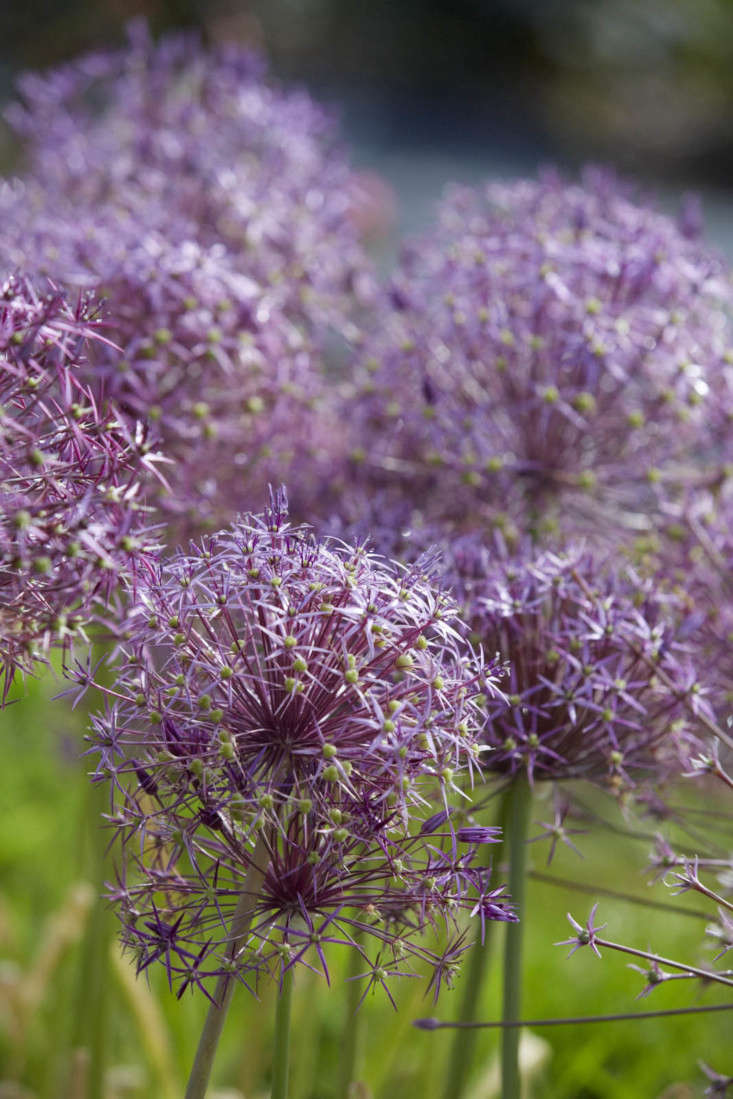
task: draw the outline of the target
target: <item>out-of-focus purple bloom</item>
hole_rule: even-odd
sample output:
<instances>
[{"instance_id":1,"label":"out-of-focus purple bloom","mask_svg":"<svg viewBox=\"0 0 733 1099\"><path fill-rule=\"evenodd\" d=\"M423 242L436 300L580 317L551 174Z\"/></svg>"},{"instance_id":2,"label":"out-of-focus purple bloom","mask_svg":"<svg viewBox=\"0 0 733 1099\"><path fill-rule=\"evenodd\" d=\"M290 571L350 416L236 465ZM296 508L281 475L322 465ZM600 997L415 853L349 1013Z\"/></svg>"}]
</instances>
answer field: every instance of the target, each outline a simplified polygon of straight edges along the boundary
<instances>
[{"instance_id":1,"label":"out-of-focus purple bloom","mask_svg":"<svg viewBox=\"0 0 733 1099\"><path fill-rule=\"evenodd\" d=\"M717 911L717 917L714 922L706 927L706 934L715 941L718 950L714 958L715 962L725 956L733 947L733 917L720 905ZM729 885L732 880L729 876Z\"/></svg>"},{"instance_id":2,"label":"out-of-focus purple bloom","mask_svg":"<svg viewBox=\"0 0 733 1099\"><path fill-rule=\"evenodd\" d=\"M160 232L175 240L193 239L208 247L221 242L240 259L239 269L264 286L279 284L290 315L312 327L317 320L345 330L356 293L369 292L370 280L353 218L354 193L359 187L338 139L332 117L303 90L285 91L269 80L262 57L232 44L204 50L196 36L174 35L154 44L143 23L131 24L129 44L123 50L86 55L50 73L26 75L20 82L21 101L8 109L6 115L25 140L33 176L50 195L56 193L91 211L111 204L136 216L142 202L153 213Z\"/></svg>"},{"instance_id":3,"label":"out-of-focus purple bloom","mask_svg":"<svg viewBox=\"0 0 733 1099\"><path fill-rule=\"evenodd\" d=\"M35 285L27 279L10 278L0 288L0 611L0 673L3 679L3 701L16 669L28 670L54 646L67 647L86 622L102 612L124 574L134 580L151 567L152 546L141 498L141 485L151 470L154 457L142 433L128 433L111 407L100 407L82 381L92 346L100 341L92 303L81 301L74 308L57 289Z\"/></svg>"},{"instance_id":4,"label":"out-of-focus purple bloom","mask_svg":"<svg viewBox=\"0 0 733 1099\"><path fill-rule=\"evenodd\" d=\"M454 912L481 910L483 918L514 918L510 908L489 885L489 871L472 866L473 846L461 855L462 836L450 824L450 807L478 765L479 703L497 694L495 667L481 665L459 641L453 604L419 569L398 570L356 546L314 540L307 528L289 528L281 497L263 517L251 517L173 557L139 591L106 713L93 720L99 779L110 781L114 805L110 818L122 838L124 861L114 895L127 943L136 951L141 968L164 954L170 979L200 983L224 967L231 915L253 857L254 839L263 837L268 862L248 941L236 961L243 980L275 965L314 960L325 967L321 943L353 943L357 931L365 937L357 948L374 971L401 970L404 959L417 956L439 967L446 960L418 943L426 925L453 924ZM162 913L171 934L146 930ZM491 913L480 906L490 896Z\"/></svg>"},{"instance_id":5,"label":"out-of-focus purple bloom","mask_svg":"<svg viewBox=\"0 0 733 1099\"><path fill-rule=\"evenodd\" d=\"M555 854L558 842L562 843L575 852L580 857L584 857L570 837L572 835L586 834L587 829L569 828L564 824L571 805L564 799L556 798L554 820L550 822L540 822L546 830L527 842L535 842L547 839L551 840L546 864L550 865Z\"/></svg>"},{"instance_id":6,"label":"out-of-focus purple bloom","mask_svg":"<svg viewBox=\"0 0 733 1099\"><path fill-rule=\"evenodd\" d=\"M256 58L231 48L205 53L193 39L173 38L154 46L139 27L126 51L84 57L58 72L22 81L25 104L9 112L29 142L31 170L23 182L7 183L0 193L0 208L5 226L0 252L8 264L42 271L71 284L94 288L107 302L110 338L123 348L123 359L98 354L87 382L130 416L148 415L174 465L169 474L170 492L160 498L175 538L220 526L261 499L267 481L287 479L299 510L326 483L339 453L340 433L324 368L345 342L358 339L358 311L370 297L371 276L351 218L350 169L335 141L331 120L303 93L287 94L269 85Z\"/></svg>"},{"instance_id":7,"label":"out-of-focus purple bloom","mask_svg":"<svg viewBox=\"0 0 733 1099\"><path fill-rule=\"evenodd\" d=\"M441 206L439 231L408 248L384 307L382 324L360 353L356 391L350 393L344 410L353 427L353 458L356 477L371 486L400 484L426 515L470 524L515 521L522 527L587 522L595 537L650 528L650 513L691 480L701 479L700 461L721 462L720 444L733 409L731 373L730 277L721 261L664 215L639 204L610 174L587 170L581 184L569 184L551 172L537 180L490 185L480 190L455 189Z\"/></svg>"},{"instance_id":8,"label":"out-of-focus purple bloom","mask_svg":"<svg viewBox=\"0 0 733 1099\"><path fill-rule=\"evenodd\" d=\"M669 608L650 582L642 582L632 571L612 573L586 552L571 547L566 553L534 552L502 557L485 546L480 538L466 536L447 547L446 578L450 580L476 644L508 661L508 679L504 681L505 699L489 699L486 706L485 742L493 749L482 762L488 771L527 774L531 780L582 777L605 782L619 792L644 777L662 778L671 766L679 774L700 745L688 713L696 707L708 712L704 694L676 637Z\"/></svg>"}]
</instances>

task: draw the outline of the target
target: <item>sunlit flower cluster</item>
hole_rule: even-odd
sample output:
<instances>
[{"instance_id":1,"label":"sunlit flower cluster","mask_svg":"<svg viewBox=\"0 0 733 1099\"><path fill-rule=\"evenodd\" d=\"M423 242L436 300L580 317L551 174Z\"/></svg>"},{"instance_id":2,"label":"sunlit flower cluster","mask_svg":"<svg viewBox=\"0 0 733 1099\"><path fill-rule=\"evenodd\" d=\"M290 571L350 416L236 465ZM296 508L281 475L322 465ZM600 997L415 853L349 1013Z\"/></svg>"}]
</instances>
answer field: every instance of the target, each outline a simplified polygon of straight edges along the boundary
<instances>
[{"instance_id":1,"label":"sunlit flower cluster","mask_svg":"<svg viewBox=\"0 0 733 1099\"><path fill-rule=\"evenodd\" d=\"M329 115L303 91L285 91L269 79L262 57L234 45L203 49L196 36L172 35L154 44L144 24L132 24L125 49L86 55L50 73L26 75L19 83L20 100L5 113L25 141L32 168L28 178L37 180L47 192L85 210L112 206L154 225L170 239L194 239L206 246L222 243L241 259L240 268L264 287L277 284L292 316L309 325L326 320L342 329L353 304L353 292L368 289L368 275L352 215L352 196L357 186Z\"/></svg>"}]
</instances>

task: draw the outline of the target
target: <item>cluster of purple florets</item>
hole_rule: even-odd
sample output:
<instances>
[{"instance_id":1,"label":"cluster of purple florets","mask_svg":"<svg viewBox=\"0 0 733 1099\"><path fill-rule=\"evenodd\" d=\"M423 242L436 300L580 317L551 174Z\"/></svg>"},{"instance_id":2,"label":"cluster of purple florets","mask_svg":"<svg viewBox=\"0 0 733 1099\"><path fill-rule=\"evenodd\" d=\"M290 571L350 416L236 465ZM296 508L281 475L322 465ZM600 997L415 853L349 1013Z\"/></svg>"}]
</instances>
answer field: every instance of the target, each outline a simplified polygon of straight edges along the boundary
<instances>
[{"instance_id":1,"label":"cluster of purple florets","mask_svg":"<svg viewBox=\"0 0 733 1099\"><path fill-rule=\"evenodd\" d=\"M337 349L358 338L358 321L371 296L371 270L358 240L355 178L334 139L332 121L304 93L283 93L270 85L256 56L229 47L207 55L193 39L173 38L156 46L138 26L126 51L91 56L45 77L29 76L20 83L23 99L8 115L25 139L31 166L25 178L0 190L0 210L5 226L0 256L6 267L41 272L74 287L93 288L104 303L110 338L124 353L98 357L86 380L94 392L115 400L129 418L146 414L173 463L168 491L159 495L173 542L222 525L240 510L260 506L264 487L295 465L301 472L291 491L291 502L304 511L326 477L338 435L327 427L335 419L325 367Z\"/></svg>"},{"instance_id":2,"label":"cluster of purple florets","mask_svg":"<svg viewBox=\"0 0 733 1099\"><path fill-rule=\"evenodd\" d=\"M503 697L487 705L484 741L492 750L485 760L487 771L511 774L524 771L531 780L589 779L622 790L645 778L660 780L664 774L679 774L701 743L693 728L696 713L712 714L691 660L674 627L666 600L630 569L611 571L591 554L572 546L563 553L526 551L504 558L473 535L454 541L445 553L445 570L460 601L463 618L473 636L488 651L498 651L509 662Z\"/></svg>"},{"instance_id":3,"label":"cluster of purple florets","mask_svg":"<svg viewBox=\"0 0 733 1099\"><path fill-rule=\"evenodd\" d=\"M100 407L82 380L100 333L90 305L82 300L73 304L54 288L11 277L0 288L0 627L0 667L4 699L16 668L28 669L52 647L68 648L98 607L104 616L111 613L108 605L125 575L133 582L152 565L155 544L143 502L145 482L153 480L154 465L143 427L128 431L111 406Z\"/></svg>"},{"instance_id":4,"label":"cluster of purple florets","mask_svg":"<svg viewBox=\"0 0 733 1099\"><path fill-rule=\"evenodd\" d=\"M670 219L639 205L608 172L588 171L580 184L569 184L552 172L537 181L490 185L480 190L456 189L442 202L438 231L408 247L385 295L381 322L360 355L352 394L356 431L350 457L371 490L395 483L418 486L429 515L469 525L481 521L523 530L559 527L572 534L584 527L593 537L650 528L661 502L718 467L731 413L731 283L723 263Z\"/></svg>"},{"instance_id":5,"label":"cluster of purple florets","mask_svg":"<svg viewBox=\"0 0 733 1099\"><path fill-rule=\"evenodd\" d=\"M661 536L642 541L639 554L641 567L656 569L663 575L666 586L674 593L682 611L682 627L688 639L692 639L700 664L705 667L706 684L718 721L724 725L728 723L733 702L733 492L728 473L711 489L693 491L668 517Z\"/></svg>"},{"instance_id":6,"label":"cluster of purple florets","mask_svg":"<svg viewBox=\"0 0 733 1099\"><path fill-rule=\"evenodd\" d=\"M136 948L141 968L161 952L158 922L166 914L169 936L166 955L169 977L197 983L219 971L226 960L232 915L260 842L266 849L267 872L236 970L243 980L279 962L309 960L327 939L350 946L361 932L376 951L358 945L366 966L400 973L413 955L446 965L456 947L451 938L440 958L414 940L430 925L449 922L466 909L490 919L513 919L512 909L489 884L489 870L471 865L476 843L493 841L495 829L448 827L454 801L463 799L458 782L477 773L480 760L481 707L498 695L495 668L482 665L459 641L454 604L416 567L397 572L360 548L314 539L307 529L290 528L281 500L263 518L249 518L169 561L140 588L107 712L94 719L99 778L110 782L115 804L110 818L123 842L126 858L114 898L124 909L125 939Z\"/></svg>"},{"instance_id":7,"label":"cluster of purple florets","mask_svg":"<svg viewBox=\"0 0 733 1099\"><path fill-rule=\"evenodd\" d=\"M110 784L112 824L123 852L113 899L141 970L160 958L179 990L231 972L250 983L261 973L319 959L328 940L358 951L370 985L405 972L415 958L431 963L435 989L450 977L465 945L458 915L511 921L515 914L475 849L497 836L471 817L473 783L586 779L622 792L695 768L706 753L699 728L725 721L730 702L731 426L733 419L733 287L724 263L698 240L688 217L676 222L648 208L607 172L456 190L442 204L438 231L409 247L389 283L377 291L359 234L358 185L325 114L304 94L277 90L254 55L228 47L207 53L191 38L154 42L137 26L125 51L93 55L44 77L26 77L10 119L27 144L25 178L0 184L0 261L9 275L0 292L0 662L6 684L54 647L69 648L87 622L114 626L116 677L92 726L97 780ZM230 930L253 873L260 880L241 942ZM260 515L268 482L288 484L299 526L291 526L282 494ZM442 947L422 945L424 930L446 931Z\"/></svg>"}]
</instances>

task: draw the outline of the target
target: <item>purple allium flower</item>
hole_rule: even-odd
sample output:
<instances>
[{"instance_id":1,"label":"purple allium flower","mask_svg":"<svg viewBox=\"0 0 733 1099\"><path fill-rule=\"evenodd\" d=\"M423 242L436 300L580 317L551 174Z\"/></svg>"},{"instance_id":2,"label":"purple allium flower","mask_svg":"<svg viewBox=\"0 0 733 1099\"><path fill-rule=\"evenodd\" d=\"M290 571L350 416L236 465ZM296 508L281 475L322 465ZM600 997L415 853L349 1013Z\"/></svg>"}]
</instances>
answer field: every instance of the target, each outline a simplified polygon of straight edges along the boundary
<instances>
[{"instance_id":1,"label":"purple allium flower","mask_svg":"<svg viewBox=\"0 0 733 1099\"><path fill-rule=\"evenodd\" d=\"M27 279L10 278L0 288L0 604L0 668L4 699L16 668L27 670L53 646L66 648L85 623L103 608L124 574L133 577L150 567L151 542L139 490L155 459L141 433L129 434L110 407L101 408L81 381L92 344L100 342L92 304L81 300L75 308L56 288L41 289Z\"/></svg>"},{"instance_id":2,"label":"purple allium flower","mask_svg":"<svg viewBox=\"0 0 733 1099\"><path fill-rule=\"evenodd\" d=\"M369 297L370 275L350 215L348 164L334 143L331 123L304 93L286 94L267 85L257 60L230 48L206 54L192 39L170 39L155 47L138 29L127 51L87 57L47 77L27 77L23 84L27 105L10 112L29 138L32 170L25 182L8 183L0 194L0 209L7 227L0 250L9 264L38 269L69 284L92 287L108 304L110 338L124 349L123 360L98 354L87 382L131 417L149 416L174 467L169 471L170 492L160 498L175 538L217 527L261 499L267 481L288 478L297 509L323 488L340 451L340 432L324 367L345 341L357 339L357 309Z\"/></svg>"},{"instance_id":3,"label":"purple allium flower","mask_svg":"<svg viewBox=\"0 0 733 1099\"><path fill-rule=\"evenodd\" d=\"M451 825L451 802L470 804L465 790L478 763L479 705L497 694L495 667L481 665L459 641L453 603L416 568L400 571L364 551L335 541L315 541L307 528L289 528L281 497L263 517L251 516L168 561L139 590L106 714L95 718L93 741L100 755L97 777L110 782L113 805L110 820L122 838L124 859L114 896L128 945L136 951L140 968L164 956L170 980L200 984L224 968L231 916L254 858L255 839L266 846L263 886L254 902L250 936L236 959L237 974L245 981L276 964L321 959L325 941L354 945L374 973L403 971L409 959L422 958L440 967L453 952L437 956L417 941L426 925L448 924L463 909L487 919L514 918L501 893L489 888L489 872L471 865L475 846L486 834L461 836Z\"/></svg>"},{"instance_id":4,"label":"purple allium flower","mask_svg":"<svg viewBox=\"0 0 733 1099\"><path fill-rule=\"evenodd\" d=\"M360 187L338 142L332 117L301 90L285 91L268 79L263 58L231 44L205 51L195 35L170 36L155 44L142 21L130 25L129 44L122 50L89 54L47 74L27 74L20 82L21 102L8 109L7 116L26 142L33 176L51 196L55 193L90 211L109 203L138 215L140 200L154 208L159 230L171 239L193 239L205 246L222 243L239 258L239 269L265 287L279 283L291 317L312 327L317 318L347 332L354 292L369 292L370 278L353 219L354 193ZM181 236L181 219L188 219L188 234Z\"/></svg>"},{"instance_id":5,"label":"purple allium flower","mask_svg":"<svg viewBox=\"0 0 733 1099\"><path fill-rule=\"evenodd\" d=\"M354 430L353 463L367 484L403 482L406 493L433 517L488 522L510 518L522 525L589 520L594 533L649 527L649 511L693 477L699 460L721 461L718 445L731 412L731 283L721 260L679 230L672 220L640 204L608 173L586 171L581 184L569 184L551 172L534 181L490 185L478 191L456 187L440 208L440 229L407 250L388 297L379 331L361 349L356 389L344 408Z\"/></svg>"},{"instance_id":6,"label":"purple allium flower","mask_svg":"<svg viewBox=\"0 0 733 1099\"><path fill-rule=\"evenodd\" d=\"M488 652L496 652L509 663L508 679L503 684L508 699L489 699L486 709L485 740L493 750L483 761L487 770L510 773L525 771L531 780L583 777L605 782L619 792L643 777L662 778L671 766L679 774L699 745L691 712L708 712L706 701L676 634L669 608L650 582L643 582L631 572L604 570L590 553L571 547L566 553L536 552L502 557L490 551L477 536L454 541L445 567L473 637Z\"/></svg>"},{"instance_id":7,"label":"purple allium flower","mask_svg":"<svg viewBox=\"0 0 733 1099\"><path fill-rule=\"evenodd\" d=\"M296 471L297 501L321 485L338 436L313 342L286 313L279 287L266 288L238 271L234 257L221 246L204 247L189 239L174 244L142 220L151 211L144 209L139 220L112 208L99 207L83 234L73 219L35 220L35 263L47 270L67 272L78 284L91 286L105 297L105 333L111 343L100 343L84 369L84 380L94 392L113 400L130 421L147 418L172 462L159 502L174 537L220 525L262 493L264 484L287 471ZM26 192L19 190L15 200L19 207ZM31 251L25 239L22 250Z\"/></svg>"}]
</instances>

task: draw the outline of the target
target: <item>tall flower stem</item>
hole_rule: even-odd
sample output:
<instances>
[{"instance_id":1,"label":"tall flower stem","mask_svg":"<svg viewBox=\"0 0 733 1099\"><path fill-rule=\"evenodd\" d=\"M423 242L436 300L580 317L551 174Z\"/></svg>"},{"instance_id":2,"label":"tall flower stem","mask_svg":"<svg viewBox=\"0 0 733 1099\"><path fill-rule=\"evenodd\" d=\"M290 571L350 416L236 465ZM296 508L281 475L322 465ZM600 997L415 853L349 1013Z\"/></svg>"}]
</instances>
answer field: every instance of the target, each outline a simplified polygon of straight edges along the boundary
<instances>
[{"instance_id":1,"label":"tall flower stem","mask_svg":"<svg viewBox=\"0 0 733 1099\"><path fill-rule=\"evenodd\" d=\"M212 1003L209 1007L185 1093L185 1099L204 1099L216 1051L234 988L234 981L231 973L222 973L217 982ZM252 856L252 860L232 920L229 937L228 958L233 961L240 946L249 931L254 907L261 888L269 860L269 852L264 836L260 834Z\"/></svg>"},{"instance_id":2,"label":"tall flower stem","mask_svg":"<svg viewBox=\"0 0 733 1099\"><path fill-rule=\"evenodd\" d=\"M361 1041L360 1016L358 1010L362 990L357 977L364 964L364 960L356 948L350 952L344 1028L342 1036L342 1049L339 1064L339 1096L346 1097L350 1085L358 1073L358 1063ZM357 935L354 940L358 943L361 936Z\"/></svg>"},{"instance_id":3,"label":"tall flower stem","mask_svg":"<svg viewBox=\"0 0 733 1099\"><path fill-rule=\"evenodd\" d=\"M468 955L467 969L458 1021L463 1024L475 1020L487 970L490 953L492 923L487 923L483 942L476 942ZM452 1044L444 1091L444 1099L461 1099L471 1067L476 1043L476 1033L473 1029L463 1028L456 1031ZM484 849L486 860L496 864L500 862L504 848L502 844L492 849L487 845ZM503 824L504 812L504 803L499 812L499 823Z\"/></svg>"},{"instance_id":4,"label":"tall flower stem","mask_svg":"<svg viewBox=\"0 0 733 1099\"><path fill-rule=\"evenodd\" d=\"M271 1099L287 1099L289 1070L289 1041L293 978L293 971L291 967L283 973L281 988L276 1008L273 1062L273 1078Z\"/></svg>"},{"instance_id":5,"label":"tall flower stem","mask_svg":"<svg viewBox=\"0 0 733 1099\"><path fill-rule=\"evenodd\" d=\"M505 930L504 964L503 1017L505 1024L520 1019L521 1003L523 924L525 918L526 846L530 815L531 792L527 778L519 775L513 782L506 795L505 842L509 860L509 889L513 902L517 907L520 922L507 924ZM502 1071L502 1099L520 1099L519 1045L521 1032L519 1028L505 1028L502 1033L501 1061Z\"/></svg>"}]
</instances>

